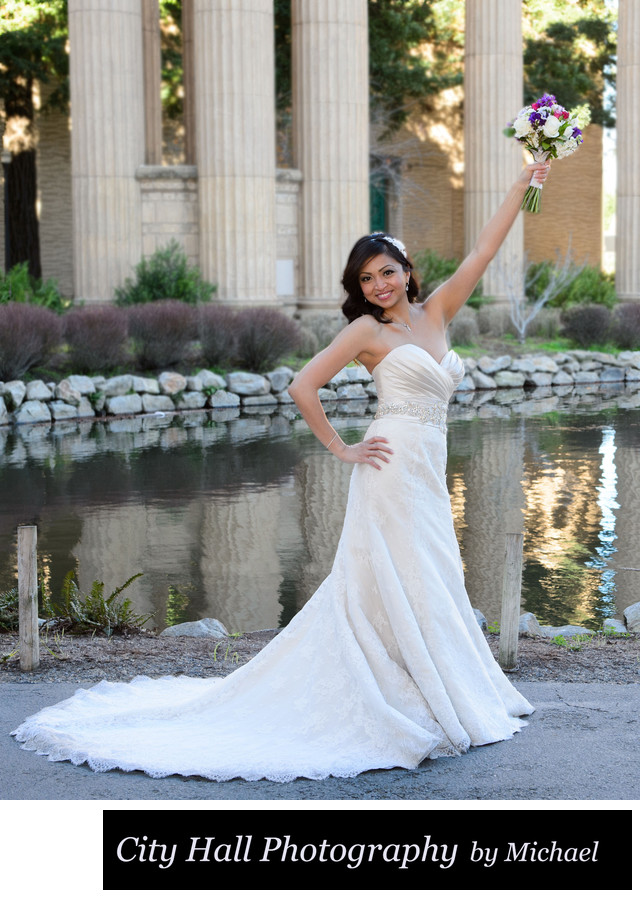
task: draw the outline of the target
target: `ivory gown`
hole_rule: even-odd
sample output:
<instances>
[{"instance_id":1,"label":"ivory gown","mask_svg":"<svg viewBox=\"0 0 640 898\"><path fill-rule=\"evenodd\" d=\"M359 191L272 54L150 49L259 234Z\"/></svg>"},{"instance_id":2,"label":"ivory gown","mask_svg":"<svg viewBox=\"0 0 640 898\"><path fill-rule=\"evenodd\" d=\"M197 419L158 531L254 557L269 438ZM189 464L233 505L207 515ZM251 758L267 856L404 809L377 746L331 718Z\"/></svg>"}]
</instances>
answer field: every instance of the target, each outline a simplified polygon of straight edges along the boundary
<instances>
[{"instance_id":1,"label":"ivory gown","mask_svg":"<svg viewBox=\"0 0 640 898\"><path fill-rule=\"evenodd\" d=\"M137 677L130 683L102 682L30 717L13 733L25 748L102 771L114 768L143 771L152 776L197 775L214 780L234 779L287 781L297 778L350 777L368 769L417 766L423 759L460 754L470 747L511 738L525 723L517 718L534 710L501 672L477 623L467 595L445 478L447 403L465 369L453 350L439 362L415 344L405 344L391 351L374 370L379 406L367 435L386 435L395 454L379 471L365 464L354 466L343 530L331 573L288 626L254 659L225 678Z\"/></svg>"}]
</instances>

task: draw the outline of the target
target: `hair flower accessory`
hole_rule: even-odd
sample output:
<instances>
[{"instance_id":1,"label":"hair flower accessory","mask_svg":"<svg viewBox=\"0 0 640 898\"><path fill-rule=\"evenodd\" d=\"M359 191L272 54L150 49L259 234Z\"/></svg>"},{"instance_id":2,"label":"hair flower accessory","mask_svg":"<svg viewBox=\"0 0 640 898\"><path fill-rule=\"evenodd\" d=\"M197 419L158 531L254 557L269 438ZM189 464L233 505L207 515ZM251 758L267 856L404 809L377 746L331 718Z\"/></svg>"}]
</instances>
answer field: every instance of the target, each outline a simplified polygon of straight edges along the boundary
<instances>
[{"instance_id":1,"label":"hair flower accessory","mask_svg":"<svg viewBox=\"0 0 640 898\"><path fill-rule=\"evenodd\" d=\"M383 232L374 232L369 236L373 237L380 238L393 245L403 254L405 258L408 258L406 248L404 244L398 239L386 234Z\"/></svg>"},{"instance_id":2,"label":"hair flower accessory","mask_svg":"<svg viewBox=\"0 0 640 898\"><path fill-rule=\"evenodd\" d=\"M557 102L555 96L546 93L535 102L523 108L503 132L506 136L513 137L529 151L536 162L543 162L550 158L561 159L576 151L583 142L583 131L590 120L590 112L586 105L568 111ZM521 209L536 213L540 211L541 184L532 178L524 198Z\"/></svg>"}]
</instances>

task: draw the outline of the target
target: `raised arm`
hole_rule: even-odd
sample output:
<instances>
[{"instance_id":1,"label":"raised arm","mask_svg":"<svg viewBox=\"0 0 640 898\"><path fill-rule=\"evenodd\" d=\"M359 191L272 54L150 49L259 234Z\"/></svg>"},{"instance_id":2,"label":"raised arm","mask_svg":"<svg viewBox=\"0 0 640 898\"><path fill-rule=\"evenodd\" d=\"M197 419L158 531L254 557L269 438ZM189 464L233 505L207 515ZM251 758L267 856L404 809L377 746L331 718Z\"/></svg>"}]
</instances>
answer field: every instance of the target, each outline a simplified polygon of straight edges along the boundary
<instances>
[{"instance_id":1,"label":"raised arm","mask_svg":"<svg viewBox=\"0 0 640 898\"><path fill-rule=\"evenodd\" d=\"M549 164L534 163L525 167L507 194L499 209L481 231L474 247L455 272L448 280L435 290L429 299L429 306L441 311L445 326L449 323L470 296L475 286L502 245L518 214L533 172L542 185L548 174Z\"/></svg>"},{"instance_id":2,"label":"raised arm","mask_svg":"<svg viewBox=\"0 0 640 898\"><path fill-rule=\"evenodd\" d=\"M393 452L386 445L387 441L383 438L372 439L350 446L344 443L326 417L318 392L337 372L367 349L375 338L375 329L377 324L371 316L367 315L357 319L343 329L328 347L312 358L296 376L290 385L288 391L311 430L329 451L344 462L369 464L380 470L380 461L389 461L387 456Z\"/></svg>"}]
</instances>

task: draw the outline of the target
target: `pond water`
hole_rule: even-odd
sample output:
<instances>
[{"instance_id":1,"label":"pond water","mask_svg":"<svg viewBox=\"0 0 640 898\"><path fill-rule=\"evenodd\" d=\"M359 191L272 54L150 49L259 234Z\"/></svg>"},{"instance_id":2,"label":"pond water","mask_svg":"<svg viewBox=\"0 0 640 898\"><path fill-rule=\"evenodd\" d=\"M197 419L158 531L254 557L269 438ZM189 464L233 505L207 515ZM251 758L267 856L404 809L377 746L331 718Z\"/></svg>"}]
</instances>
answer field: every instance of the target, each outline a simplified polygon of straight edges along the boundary
<instances>
[{"instance_id":1,"label":"pond water","mask_svg":"<svg viewBox=\"0 0 640 898\"><path fill-rule=\"evenodd\" d=\"M351 469L326 452L289 407L270 415L238 417L234 410L0 429L0 591L16 584L16 526L37 523L39 566L54 597L69 569L77 572L81 589L88 592L94 580L104 580L107 593L140 570L145 574L127 590L137 610L155 615L149 625L160 626L201 617L219 618L232 633L285 625L329 572L340 532ZM524 532L523 610L532 611L543 624L600 624L605 617L617 616L640 597L640 394L624 392L613 395L585 387L581 392L458 396L450 411L448 483L471 601L490 621L499 620L505 533ZM372 407L353 402L327 408L333 424L347 441L359 438L371 419Z\"/></svg>"}]
</instances>

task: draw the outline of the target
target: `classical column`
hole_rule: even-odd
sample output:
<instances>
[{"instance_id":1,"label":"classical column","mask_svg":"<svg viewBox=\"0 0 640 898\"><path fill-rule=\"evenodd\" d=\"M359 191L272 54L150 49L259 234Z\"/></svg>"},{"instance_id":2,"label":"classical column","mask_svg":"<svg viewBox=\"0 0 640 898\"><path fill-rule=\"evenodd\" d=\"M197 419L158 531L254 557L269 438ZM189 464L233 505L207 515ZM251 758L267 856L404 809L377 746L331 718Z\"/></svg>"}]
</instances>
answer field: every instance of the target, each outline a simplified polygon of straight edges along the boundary
<instances>
[{"instance_id":1,"label":"classical column","mask_svg":"<svg viewBox=\"0 0 640 898\"><path fill-rule=\"evenodd\" d=\"M275 169L274 24L273 0L194 0L193 36L195 65L196 151L198 171L200 212L200 265L206 279L217 284L219 300L247 305L276 301Z\"/></svg>"},{"instance_id":2,"label":"classical column","mask_svg":"<svg viewBox=\"0 0 640 898\"><path fill-rule=\"evenodd\" d=\"M145 162L149 165L162 165L162 116L161 93L161 53L159 7L159 0L142 0L143 34L144 93L146 149Z\"/></svg>"},{"instance_id":3,"label":"classical column","mask_svg":"<svg viewBox=\"0 0 640 898\"><path fill-rule=\"evenodd\" d=\"M523 76L521 14L521 0L466 0L464 100L465 200L465 252L470 252L483 226L497 209L522 168L522 153L516 141L507 139L502 131L523 106ZM508 266L511 271L521 269L523 257L523 222L520 214L501 250L499 258L491 264L483 280L484 294L505 301L508 295L500 274L500 266Z\"/></svg>"},{"instance_id":4,"label":"classical column","mask_svg":"<svg viewBox=\"0 0 640 898\"><path fill-rule=\"evenodd\" d=\"M640 131L638 124L637 108L640 94L640 4L637 0L619 0L618 17L617 108L617 197L616 220L616 288L619 298L623 301L640 301L640 268L637 257L640 238L640 161L638 157L638 138Z\"/></svg>"},{"instance_id":5,"label":"classical column","mask_svg":"<svg viewBox=\"0 0 640 898\"><path fill-rule=\"evenodd\" d=\"M368 57L367 0L292 0L292 55L293 77L294 155L296 166L302 173L300 228L301 250L299 305L301 309L335 308L342 295L340 280L349 250L355 241L369 230L369 184Z\"/></svg>"},{"instance_id":6,"label":"classical column","mask_svg":"<svg viewBox=\"0 0 640 898\"><path fill-rule=\"evenodd\" d=\"M141 258L141 212L139 186L135 179L136 168L145 161L145 132L141 0L115 0L107 5L101 0L70 0L69 7L73 226L74 240L74 291L76 299L95 302L112 300L115 288L123 283Z\"/></svg>"}]
</instances>

